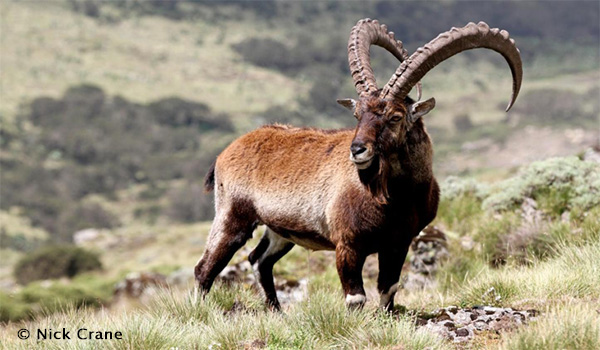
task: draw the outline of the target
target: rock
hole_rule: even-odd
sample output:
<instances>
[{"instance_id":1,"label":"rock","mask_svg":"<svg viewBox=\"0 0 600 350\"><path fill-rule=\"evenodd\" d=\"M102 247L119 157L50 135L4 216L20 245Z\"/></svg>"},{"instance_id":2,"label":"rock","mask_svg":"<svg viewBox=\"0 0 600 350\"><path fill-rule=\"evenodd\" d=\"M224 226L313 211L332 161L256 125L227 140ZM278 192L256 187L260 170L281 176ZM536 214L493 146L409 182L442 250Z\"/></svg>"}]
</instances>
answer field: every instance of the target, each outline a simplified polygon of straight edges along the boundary
<instances>
[{"instance_id":1,"label":"rock","mask_svg":"<svg viewBox=\"0 0 600 350\"><path fill-rule=\"evenodd\" d=\"M597 147L586 149L583 156L583 160L593 162L600 163L600 146L595 146Z\"/></svg>"},{"instance_id":2,"label":"rock","mask_svg":"<svg viewBox=\"0 0 600 350\"><path fill-rule=\"evenodd\" d=\"M73 240L74 244L80 246L86 243L92 242L98 239L99 238L101 234L100 230L92 228L87 228L89 229L85 229L75 232L73 235Z\"/></svg>"},{"instance_id":3,"label":"rock","mask_svg":"<svg viewBox=\"0 0 600 350\"><path fill-rule=\"evenodd\" d=\"M420 289L435 287L435 281L433 277L438 269L441 260L445 259L448 255L447 244L445 235L441 230L434 226L428 226L412 241L411 248L413 252L410 259L410 270L403 281L403 287L407 289Z\"/></svg>"},{"instance_id":4,"label":"rock","mask_svg":"<svg viewBox=\"0 0 600 350\"><path fill-rule=\"evenodd\" d=\"M465 337L469 335L469 330L465 328L460 328L455 331L456 335L461 337Z\"/></svg>"},{"instance_id":5,"label":"rock","mask_svg":"<svg viewBox=\"0 0 600 350\"><path fill-rule=\"evenodd\" d=\"M450 307L446 307L446 310L451 313L456 314L458 311L458 307L456 306L448 306Z\"/></svg>"},{"instance_id":6,"label":"rock","mask_svg":"<svg viewBox=\"0 0 600 350\"><path fill-rule=\"evenodd\" d=\"M127 275L125 279L116 285L114 291L115 298L126 296L126 297L139 298L146 297L155 293L157 289L167 287L166 277L162 274L151 272L135 272Z\"/></svg>"},{"instance_id":7,"label":"rock","mask_svg":"<svg viewBox=\"0 0 600 350\"><path fill-rule=\"evenodd\" d=\"M173 272L168 276L167 275L166 281L169 286L182 287L187 286L194 281L195 277L194 276L193 268L189 267L185 267L177 270Z\"/></svg>"},{"instance_id":8,"label":"rock","mask_svg":"<svg viewBox=\"0 0 600 350\"><path fill-rule=\"evenodd\" d=\"M452 329L456 328L455 323L451 321L446 321L443 325L447 328Z\"/></svg>"},{"instance_id":9,"label":"rock","mask_svg":"<svg viewBox=\"0 0 600 350\"><path fill-rule=\"evenodd\" d=\"M473 238L469 236L463 236L461 239L461 247L465 250L469 251L473 249L475 246L475 242Z\"/></svg>"},{"instance_id":10,"label":"rock","mask_svg":"<svg viewBox=\"0 0 600 350\"><path fill-rule=\"evenodd\" d=\"M227 284L232 283L241 283L254 284L255 280L252 267L248 261L244 260L244 261L232 265L226 266L223 270L219 275L217 279Z\"/></svg>"},{"instance_id":11,"label":"rock","mask_svg":"<svg viewBox=\"0 0 600 350\"><path fill-rule=\"evenodd\" d=\"M299 279L301 280L279 281L276 284L276 290L277 296L281 304L296 303L304 299L308 293L308 279Z\"/></svg>"},{"instance_id":12,"label":"rock","mask_svg":"<svg viewBox=\"0 0 600 350\"><path fill-rule=\"evenodd\" d=\"M249 343L244 344L243 350L253 350L262 349L266 348L267 344L264 340L258 339L255 340Z\"/></svg>"}]
</instances>

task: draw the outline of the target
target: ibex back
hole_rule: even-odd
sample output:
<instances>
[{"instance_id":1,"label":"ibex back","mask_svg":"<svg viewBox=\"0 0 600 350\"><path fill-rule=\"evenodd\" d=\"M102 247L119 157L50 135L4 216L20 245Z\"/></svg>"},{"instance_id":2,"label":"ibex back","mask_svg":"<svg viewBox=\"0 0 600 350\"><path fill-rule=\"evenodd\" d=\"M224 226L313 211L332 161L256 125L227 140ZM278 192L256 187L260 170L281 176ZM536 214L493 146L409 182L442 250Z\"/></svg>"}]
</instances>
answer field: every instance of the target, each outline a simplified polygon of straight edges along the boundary
<instances>
[{"instance_id":1,"label":"ibex back","mask_svg":"<svg viewBox=\"0 0 600 350\"><path fill-rule=\"evenodd\" d=\"M379 261L378 287L381 307L391 311L403 263L412 239L435 218L439 200L439 188L432 171L432 143L421 118L435 107L435 100L415 101L406 96L415 85L420 88L419 82L431 68L455 54L468 49L484 47L500 52L507 59L513 75L513 95L508 108L512 105L520 89L522 70L519 52L506 32L490 28L482 22L443 33L409 57L401 42L396 40L383 24L367 19L359 21L352 30L348 47L350 68L360 99L337 100L352 111L359 122L355 130L324 130L276 125L266 126L240 137L220 154L205 180L205 190L215 190L216 213L204 254L195 268L196 278L203 292L208 292L214 280L236 252L251 236L257 225L266 225L265 234L249 257L270 307L279 308L272 275L272 266L296 244L314 250L335 250L337 268L348 307L362 306L366 300L362 277L362 268L367 256L377 252ZM402 62L396 72L382 90L377 88L369 60L369 47L374 44L384 47Z\"/></svg>"}]
</instances>

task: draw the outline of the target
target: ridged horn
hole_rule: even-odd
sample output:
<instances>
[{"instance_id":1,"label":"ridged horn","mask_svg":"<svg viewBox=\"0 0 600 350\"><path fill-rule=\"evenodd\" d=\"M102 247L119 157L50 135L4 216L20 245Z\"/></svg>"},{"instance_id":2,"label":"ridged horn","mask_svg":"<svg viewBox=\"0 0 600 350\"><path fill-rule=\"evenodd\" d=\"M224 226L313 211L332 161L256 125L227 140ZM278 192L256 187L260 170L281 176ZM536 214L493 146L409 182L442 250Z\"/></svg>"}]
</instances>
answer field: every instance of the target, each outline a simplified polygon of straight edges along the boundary
<instances>
[{"instance_id":1,"label":"ridged horn","mask_svg":"<svg viewBox=\"0 0 600 350\"><path fill-rule=\"evenodd\" d=\"M462 28L453 28L449 31L443 33L418 50L401 64L382 91L381 98L391 98L404 99L413 87L418 82L435 66L458 53L475 48L488 48L500 53L506 60L511 70L513 81L512 95L506 111L510 109L515 102L521 86L523 70L520 54L513 39L509 38L508 32L496 28L490 29L486 23L481 22L477 24L471 23Z\"/></svg>"},{"instance_id":2,"label":"ridged horn","mask_svg":"<svg viewBox=\"0 0 600 350\"><path fill-rule=\"evenodd\" d=\"M393 32L388 32L386 25L380 25L378 21L367 18L359 20L356 25L352 28L348 44L348 59L351 73L358 95L361 96L378 90L370 61L370 45L376 45L382 47L391 53L401 62L408 58L408 52L404 48L402 42L395 40Z\"/></svg>"}]
</instances>

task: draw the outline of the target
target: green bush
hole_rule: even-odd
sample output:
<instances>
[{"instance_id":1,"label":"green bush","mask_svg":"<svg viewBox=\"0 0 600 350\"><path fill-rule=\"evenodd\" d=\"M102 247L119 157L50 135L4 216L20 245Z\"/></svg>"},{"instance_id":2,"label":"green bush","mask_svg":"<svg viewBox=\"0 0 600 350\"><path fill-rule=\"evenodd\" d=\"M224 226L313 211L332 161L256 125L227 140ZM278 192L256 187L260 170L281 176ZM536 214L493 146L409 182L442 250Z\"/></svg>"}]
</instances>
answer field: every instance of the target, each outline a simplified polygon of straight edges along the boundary
<instances>
[{"instance_id":1,"label":"green bush","mask_svg":"<svg viewBox=\"0 0 600 350\"><path fill-rule=\"evenodd\" d=\"M441 192L441 196L443 199L450 200L464 196L472 196L477 199L482 200L489 194L489 186L479 182L472 178L465 178L454 176L449 176L440 183Z\"/></svg>"},{"instance_id":2,"label":"green bush","mask_svg":"<svg viewBox=\"0 0 600 350\"><path fill-rule=\"evenodd\" d=\"M79 203L82 198L90 194L102 194L110 198L119 190L135 184L154 182L204 174L233 132L233 127L228 116L212 112L207 105L178 98L166 98L144 105L131 102L119 96L107 96L101 88L91 85L80 85L68 89L61 98L39 97L21 109L15 133L20 143L20 152L29 157L1 157L0 209L6 210L15 206L21 207L34 226L40 226L50 233L54 242L70 241L70 236L75 230L86 227L115 227L119 222L101 207Z\"/></svg>"},{"instance_id":3,"label":"green bush","mask_svg":"<svg viewBox=\"0 0 600 350\"><path fill-rule=\"evenodd\" d=\"M496 186L497 190L482 202L484 208L500 211L513 209L520 205L526 197L534 198L546 212L553 215L559 215L565 211L575 209L584 211L600 204L600 164L596 163L583 161L576 157L568 157L566 158L554 158L533 163L521 169L516 176L501 182Z\"/></svg>"},{"instance_id":4,"label":"green bush","mask_svg":"<svg viewBox=\"0 0 600 350\"><path fill-rule=\"evenodd\" d=\"M73 233L86 228L103 228L110 229L120 226L120 220L112 213L104 208L100 203L92 202L84 202L73 205L64 210L60 215L57 222L57 227L55 237L55 241L72 242Z\"/></svg>"},{"instance_id":5,"label":"green bush","mask_svg":"<svg viewBox=\"0 0 600 350\"><path fill-rule=\"evenodd\" d=\"M23 257L15 266L14 271L14 275L18 283L25 285L31 281L64 277L72 277L82 272L101 269L102 265L97 254L88 251L74 246L48 246L39 249L31 254Z\"/></svg>"},{"instance_id":6,"label":"green bush","mask_svg":"<svg viewBox=\"0 0 600 350\"><path fill-rule=\"evenodd\" d=\"M465 113L461 114L460 114L453 117L453 122L454 126L457 131L462 132L467 131L472 129L474 125L469 115Z\"/></svg>"},{"instance_id":7,"label":"green bush","mask_svg":"<svg viewBox=\"0 0 600 350\"><path fill-rule=\"evenodd\" d=\"M168 192L169 206L167 209L167 214L172 220L182 222L192 222L206 220L212 220L214 216L214 206L212 193L206 194L200 185L194 184L186 185L180 188L176 188Z\"/></svg>"},{"instance_id":8,"label":"green bush","mask_svg":"<svg viewBox=\"0 0 600 350\"><path fill-rule=\"evenodd\" d=\"M99 307L107 304L112 296L115 281L102 279L91 275L82 275L81 277L77 277L67 284L60 282L55 282L49 285L44 285L37 282L31 283L17 292L13 293L8 293L0 291L0 322L28 320L32 319L38 316L48 315L57 312L63 311L69 308L94 307Z\"/></svg>"}]
</instances>

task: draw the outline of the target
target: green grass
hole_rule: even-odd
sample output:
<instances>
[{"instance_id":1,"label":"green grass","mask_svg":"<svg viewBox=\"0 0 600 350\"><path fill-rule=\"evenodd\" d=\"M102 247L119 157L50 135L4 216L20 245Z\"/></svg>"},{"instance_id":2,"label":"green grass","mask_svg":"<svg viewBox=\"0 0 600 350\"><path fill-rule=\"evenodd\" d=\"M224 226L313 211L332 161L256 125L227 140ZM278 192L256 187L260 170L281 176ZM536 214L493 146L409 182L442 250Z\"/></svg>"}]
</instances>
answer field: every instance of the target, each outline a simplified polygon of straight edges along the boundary
<instances>
[{"instance_id":1,"label":"green grass","mask_svg":"<svg viewBox=\"0 0 600 350\"><path fill-rule=\"evenodd\" d=\"M499 304L505 306L522 306L529 305L539 307L546 304L550 304L569 299L594 299L600 297L600 262L595 258L600 252L600 242L597 241L584 246L562 246L556 249L561 252L557 258L545 261L537 261L530 266L516 266L511 268L499 269L484 267L474 278L466 279L459 289L455 287L455 294L460 304L467 305L480 305L486 302L485 297L486 291L493 287L499 297Z\"/></svg>"},{"instance_id":2,"label":"green grass","mask_svg":"<svg viewBox=\"0 0 600 350\"><path fill-rule=\"evenodd\" d=\"M568 349L591 350L600 348L600 312L596 311L597 305L593 303L585 304L577 304L565 303L560 309L556 308L551 310L539 320L511 335L510 339L502 346L502 349L530 350L539 349Z\"/></svg>"},{"instance_id":3,"label":"green grass","mask_svg":"<svg viewBox=\"0 0 600 350\"><path fill-rule=\"evenodd\" d=\"M273 313L266 310L258 292L240 285L226 286L219 284L204 298L194 292L161 291L148 307L124 313L108 309L100 312L72 309L30 322L5 326L1 329L3 345L8 348L23 349L32 347L66 349L99 347L113 349L144 348L203 348L238 349L253 344L262 344L271 349L321 349L326 348L349 349L390 349L399 346L409 349L450 349L454 347L422 329L416 329L409 316L394 317L377 312L373 302L360 311L347 311L338 287L315 281L306 300L289 306L281 313ZM542 312L537 320L498 341L484 344L486 348L521 349L553 348L594 349L600 344L598 323L600 319L594 301L600 296L599 263L596 258L600 252L600 241L579 247L563 247L558 258L526 267L510 267L503 269L488 269L468 279L443 302L464 306L490 304L520 308L536 308ZM61 325L70 329L82 328L123 331L124 340L99 340L45 341L36 344L34 340L22 341L16 338L15 333L19 328L33 329L57 327ZM427 310L431 311L440 300L430 300ZM413 292L415 298L425 298L428 292ZM495 292L485 293L493 286Z\"/></svg>"},{"instance_id":4,"label":"green grass","mask_svg":"<svg viewBox=\"0 0 600 350\"><path fill-rule=\"evenodd\" d=\"M467 306L480 305L494 305L524 309L534 308L541 311L538 320L519 328L509 335L493 338L479 337L469 346L473 348L500 349L568 348L592 349L598 346L597 315L594 310L600 294L600 209L596 208L575 216L567 223L551 219L544 234L552 239L539 242L549 254L530 252L528 264L509 259L505 266L491 267L489 260L500 238L509 234L519 225L520 219L515 212L505 212L493 215L481 209L482 195L478 197L468 188L459 195L444 198L441 214L436 223L450 228L448 238L451 256L437 276L440 288L421 291L399 290L396 300L405 316L390 316L377 311L377 299L372 280L365 280L370 298L364 310L348 311L345 306L334 265L327 254L310 253L297 249L283 260L281 270L287 278L309 276L308 295L305 300L284 306L284 313L271 313L264 305L262 296L251 286L236 283L230 286L219 284L204 298L191 289L162 291L147 305L142 308L85 310L86 303L75 304L80 308L71 309L61 304L57 312L22 323L10 323L1 327L3 345L7 348L24 349L35 345L42 348L65 349L102 347L111 349L146 348L197 348L234 349L263 346L269 349L393 349L399 347L407 349L453 349L454 346L415 326L409 315L451 305ZM17 329L53 328L57 325L73 329L81 328L123 331L124 340L46 341L38 343L16 339ZM30 285L10 301L15 313L26 310L28 300L39 300L39 293L50 293L53 289L40 289L39 285ZM97 275L83 275L74 281L72 286L85 285L88 290L108 290ZM174 236L157 235L159 245L178 244L191 231L183 226L174 230ZM164 254L154 269L171 269L168 254ZM463 248L462 241L466 236L474 236L475 246L470 249ZM126 261L128 248L114 256L124 255L111 263L112 268ZM59 284L55 287L65 297L78 291ZM135 253L142 258L145 250L153 251L153 243ZM236 255L235 260L245 259L245 253ZM198 227L205 236L205 224ZM129 254L129 263L137 259ZM256 244L257 236L249 245Z\"/></svg>"},{"instance_id":5,"label":"green grass","mask_svg":"<svg viewBox=\"0 0 600 350\"><path fill-rule=\"evenodd\" d=\"M25 349L30 347L67 349L83 347L88 348L100 347L109 349L152 348L193 348L240 349L254 342L261 342L271 349L318 349L329 348L352 349L390 349L395 346L403 346L407 349L438 349L447 348L439 339L423 330L416 330L410 319L402 318L396 319L384 314L379 314L370 309L359 311L347 311L340 295L332 290L322 289L312 292L306 301L293 305L282 314L269 312L258 306L262 302L256 293L248 293L235 286L235 301L245 308L230 310L231 289L218 286L205 299L194 293L179 294L166 291L161 293L147 309L123 314L115 314L108 311L94 314L91 310L72 310L43 319L35 323L14 324L2 328L4 346L16 349ZM56 323L75 330L83 326L89 329L118 330L124 333L124 340L98 340L46 341L37 343L33 340L19 341L14 334L21 327L30 329L53 328Z\"/></svg>"}]
</instances>

